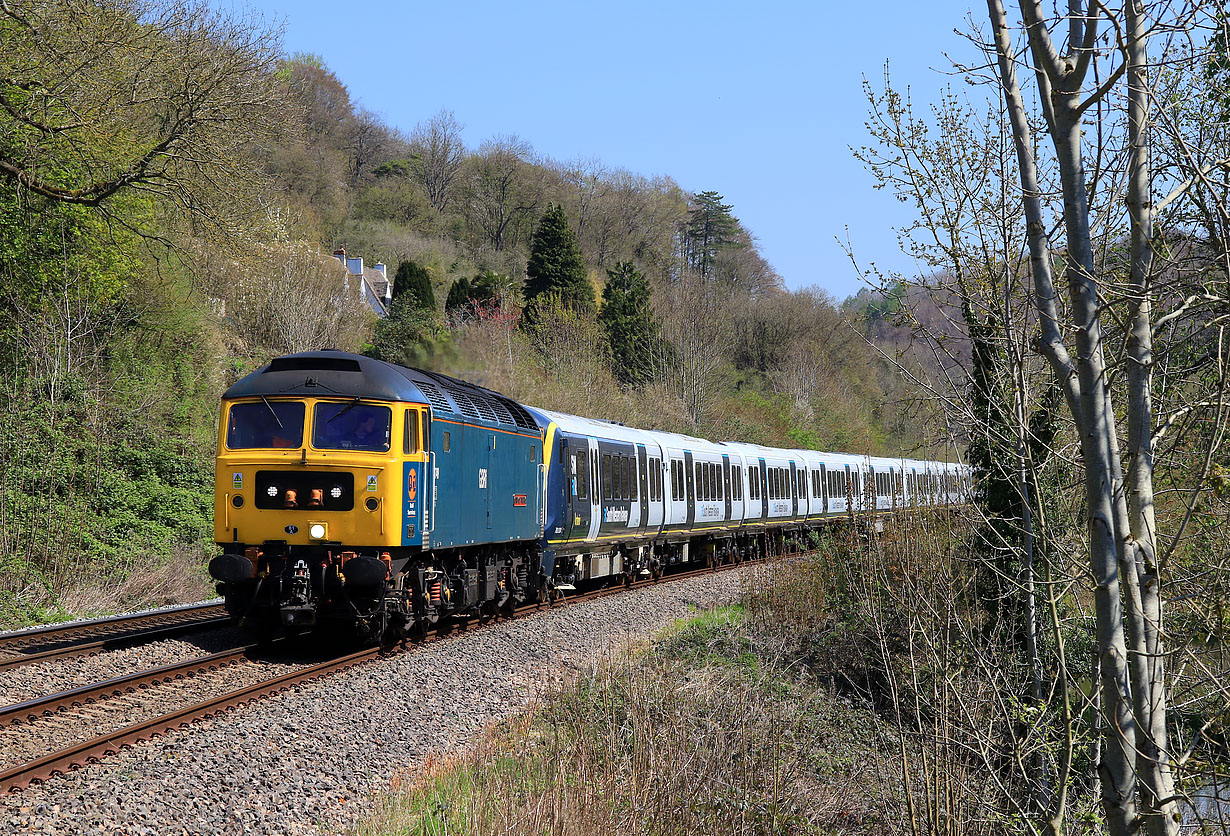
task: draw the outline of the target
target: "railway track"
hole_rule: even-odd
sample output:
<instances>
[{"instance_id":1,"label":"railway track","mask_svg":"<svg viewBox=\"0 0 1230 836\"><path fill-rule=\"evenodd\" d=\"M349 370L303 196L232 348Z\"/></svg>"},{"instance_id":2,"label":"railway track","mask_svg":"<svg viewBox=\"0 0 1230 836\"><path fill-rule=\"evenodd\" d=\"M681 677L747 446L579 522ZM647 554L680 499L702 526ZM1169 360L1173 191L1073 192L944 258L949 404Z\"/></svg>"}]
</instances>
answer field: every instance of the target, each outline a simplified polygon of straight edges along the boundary
<instances>
[{"instance_id":1,"label":"railway track","mask_svg":"<svg viewBox=\"0 0 1230 836\"><path fill-rule=\"evenodd\" d=\"M0 763L0 792L14 792L59 774L98 761L136 743L148 740L226 711L384 656L413 650L423 644L471 627L473 621L462 621L430 633L424 639L389 649L373 647L311 663L270 662L255 655L254 644L125 676L0 708L0 751L17 755L21 762ZM530 604L517 609L510 619L623 592L621 585L566 597L549 604ZM659 580L647 579L634 582L630 588L641 588L741 567L729 565L667 574ZM115 716L132 717L156 699L176 707L127 723L116 723ZM272 663L275 672L235 686L234 681ZM174 704L164 693L168 690L176 695ZM89 732L80 734L83 723Z\"/></svg>"},{"instance_id":2,"label":"railway track","mask_svg":"<svg viewBox=\"0 0 1230 836\"><path fill-rule=\"evenodd\" d=\"M228 619L222 604L198 604L155 612L90 620L4 634L0 634L0 671L51 660L99 653L140 643L170 638L200 629L227 623Z\"/></svg>"}]
</instances>

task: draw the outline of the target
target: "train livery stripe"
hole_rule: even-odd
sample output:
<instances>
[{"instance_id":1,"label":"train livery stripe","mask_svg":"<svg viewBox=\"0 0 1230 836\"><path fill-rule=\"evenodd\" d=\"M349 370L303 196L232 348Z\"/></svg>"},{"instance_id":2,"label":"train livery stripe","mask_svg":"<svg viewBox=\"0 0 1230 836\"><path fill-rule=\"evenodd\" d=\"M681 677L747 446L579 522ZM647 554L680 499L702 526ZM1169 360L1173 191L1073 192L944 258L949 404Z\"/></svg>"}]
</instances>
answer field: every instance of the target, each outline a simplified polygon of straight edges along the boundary
<instances>
[{"instance_id":1,"label":"train livery stripe","mask_svg":"<svg viewBox=\"0 0 1230 836\"><path fill-rule=\"evenodd\" d=\"M516 432L483 425L469 423L442 418L437 418L433 413L432 420L435 422L473 428L486 432L501 433L526 438L532 438L541 437L527 432ZM427 406L425 403L420 406Z\"/></svg>"},{"instance_id":2,"label":"train livery stripe","mask_svg":"<svg viewBox=\"0 0 1230 836\"><path fill-rule=\"evenodd\" d=\"M553 447L554 436L558 425L551 421L546 432L543 448L543 460L545 465L544 474L544 486L549 484L550 467L554 456L552 451Z\"/></svg>"}]
</instances>

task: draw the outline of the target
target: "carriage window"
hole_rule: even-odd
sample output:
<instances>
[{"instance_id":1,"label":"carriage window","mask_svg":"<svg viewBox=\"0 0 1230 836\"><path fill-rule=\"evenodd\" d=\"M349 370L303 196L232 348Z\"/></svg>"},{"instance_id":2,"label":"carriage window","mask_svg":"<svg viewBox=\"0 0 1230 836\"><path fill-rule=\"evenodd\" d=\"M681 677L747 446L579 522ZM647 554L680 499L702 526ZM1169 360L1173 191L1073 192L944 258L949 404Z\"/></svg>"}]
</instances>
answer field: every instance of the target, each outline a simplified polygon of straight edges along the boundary
<instances>
[{"instance_id":1,"label":"carriage window","mask_svg":"<svg viewBox=\"0 0 1230 836\"><path fill-rule=\"evenodd\" d=\"M587 499L588 471L587 453L578 453L575 458L575 493L579 499Z\"/></svg>"},{"instance_id":2,"label":"carriage window","mask_svg":"<svg viewBox=\"0 0 1230 836\"><path fill-rule=\"evenodd\" d=\"M451 436L449 431L444 431L442 434L442 449L444 453L450 452L451 446Z\"/></svg>"},{"instance_id":3,"label":"carriage window","mask_svg":"<svg viewBox=\"0 0 1230 836\"><path fill-rule=\"evenodd\" d=\"M623 461L623 477L624 499L633 499L638 493L637 486L635 483L635 472L632 466L632 459L624 456Z\"/></svg>"},{"instance_id":4,"label":"carriage window","mask_svg":"<svg viewBox=\"0 0 1230 836\"><path fill-rule=\"evenodd\" d=\"M608 499L613 497L611 471L611 463L609 454L602 454L600 467L602 486L602 497Z\"/></svg>"}]
</instances>

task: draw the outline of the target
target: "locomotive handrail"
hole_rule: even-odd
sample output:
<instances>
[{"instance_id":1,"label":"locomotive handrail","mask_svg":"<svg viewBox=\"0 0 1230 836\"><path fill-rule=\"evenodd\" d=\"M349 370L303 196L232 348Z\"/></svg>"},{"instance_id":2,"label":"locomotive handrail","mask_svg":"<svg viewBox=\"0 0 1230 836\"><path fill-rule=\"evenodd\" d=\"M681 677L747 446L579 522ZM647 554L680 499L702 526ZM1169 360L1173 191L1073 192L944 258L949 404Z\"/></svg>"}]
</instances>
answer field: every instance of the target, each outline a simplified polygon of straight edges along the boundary
<instances>
[{"instance_id":1,"label":"locomotive handrail","mask_svg":"<svg viewBox=\"0 0 1230 836\"><path fill-rule=\"evenodd\" d=\"M428 535L433 532L436 524L436 504L437 492L435 459L435 452L430 450L429 457L431 493L432 498L431 507L431 512L426 527Z\"/></svg>"}]
</instances>

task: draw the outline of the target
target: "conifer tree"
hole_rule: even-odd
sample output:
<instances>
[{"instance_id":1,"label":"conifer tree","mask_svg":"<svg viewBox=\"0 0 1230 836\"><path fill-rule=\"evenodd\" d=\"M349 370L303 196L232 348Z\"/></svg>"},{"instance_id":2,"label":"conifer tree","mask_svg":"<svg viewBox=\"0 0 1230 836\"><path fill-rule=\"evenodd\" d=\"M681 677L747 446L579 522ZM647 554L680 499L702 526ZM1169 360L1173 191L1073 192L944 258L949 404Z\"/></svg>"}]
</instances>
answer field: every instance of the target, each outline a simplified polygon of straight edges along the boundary
<instances>
[{"instance_id":1,"label":"conifer tree","mask_svg":"<svg viewBox=\"0 0 1230 836\"><path fill-rule=\"evenodd\" d=\"M715 261L720 250L741 246L735 240L740 230L739 222L731 213L732 206L723 203L723 196L713 190L695 194L696 207L689 212L689 218L684 234L689 265L705 278L712 277Z\"/></svg>"},{"instance_id":2,"label":"conifer tree","mask_svg":"<svg viewBox=\"0 0 1230 836\"><path fill-rule=\"evenodd\" d=\"M468 278L463 276L455 281L450 289L446 300L445 309L445 314L451 314L456 310L464 306L470 301L471 291L471 284Z\"/></svg>"},{"instance_id":3,"label":"conifer tree","mask_svg":"<svg viewBox=\"0 0 1230 836\"><path fill-rule=\"evenodd\" d=\"M652 357L656 341L657 329L650 306L651 290L645 278L630 261L624 261L608 271L608 281L603 291L603 300L598 319L606 334L610 348L614 374L622 383L639 387L652 379Z\"/></svg>"},{"instance_id":4,"label":"conifer tree","mask_svg":"<svg viewBox=\"0 0 1230 836\"><path fill-rule=\"evenodd\" d=\"M425 268L410 260L401 262L395 274L392 295L392 304L402 299L412 307L435 311L436 305L430 275Z\"/></svg>"},{"instance_id":5,"label":"conifer tree","mask_svg":"<svg viewBox=\"0 0 1230 836\"><path fill-rule=\"evenodd\" d=\"M585 266L575 235L569 226L562 206L552 204L548 208L534 234L527 269L525 296L527 307L532 307L536 297L549 293L557 295L564 304L576 310L591 312L595 309L594 290L587 277Z\"/></svg>"}]
</instances>

